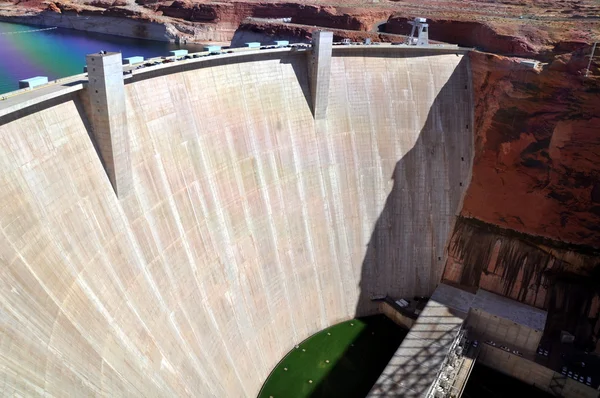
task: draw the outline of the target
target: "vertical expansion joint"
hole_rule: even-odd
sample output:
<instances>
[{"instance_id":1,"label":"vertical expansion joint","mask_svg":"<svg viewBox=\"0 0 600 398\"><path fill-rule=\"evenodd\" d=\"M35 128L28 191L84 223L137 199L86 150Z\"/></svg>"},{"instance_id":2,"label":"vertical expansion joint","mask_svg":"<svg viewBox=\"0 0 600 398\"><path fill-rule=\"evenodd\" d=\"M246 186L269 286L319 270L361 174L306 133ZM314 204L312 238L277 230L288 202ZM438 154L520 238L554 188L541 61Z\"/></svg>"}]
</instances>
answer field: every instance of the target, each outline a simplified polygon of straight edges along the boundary
<instances>
[{"instance_id":1,"label":"vertical expansion joint","mask_svg":"<svg viewBox=\"0 0 600 398\"><path fill-rule=\"evenodd\" d=\"M86 56L88 75L88 90L91 113L92 130L109 179L118 197L124 197L131 188L132 184L132 178L126 108L122 61L121 53L110 53L102 52Z\"/></svg>"},{"instance_id":2,"label":"vertical expansion joint","mask_svg":"<svg viewBox=\"0 0 600 398\"><path fill-rule=\"evenodd\" d=\"M312 102L312 109L315 120L325 119L327 110L329 89L331 70L331 63L333 39L333 32L318 31L313 33L312 44L312 50L309 61L309 73Z\"/></svg>"}]
</instances>

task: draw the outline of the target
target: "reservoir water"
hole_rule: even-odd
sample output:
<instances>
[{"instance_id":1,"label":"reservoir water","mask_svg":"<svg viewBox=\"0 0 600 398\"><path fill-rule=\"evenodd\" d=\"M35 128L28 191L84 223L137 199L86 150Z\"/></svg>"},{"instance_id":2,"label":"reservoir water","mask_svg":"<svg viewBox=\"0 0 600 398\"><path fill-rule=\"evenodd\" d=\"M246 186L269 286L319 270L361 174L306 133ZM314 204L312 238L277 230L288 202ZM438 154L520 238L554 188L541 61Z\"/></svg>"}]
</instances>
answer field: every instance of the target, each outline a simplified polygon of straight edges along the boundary
<instances>
[{"instance_id":1,"label":"reservoir water","mask_svg":"<svg viewBox=\"0 0 600 398\"><path fill-rule=\"evenodd\" d=\"M49 29L42 27L0 22L0 94L18 89L18 81L24 79L36 76L46 76L51 80L82 73L86 54L97 52L101 50L122 52L123 57L140 55L146 58L167 55L170 50L181 48L185 48L191 51L201 51L203 45L178 45L173 43L153 41L86 32L62 28Z\"/></svg>"}]
</instances>

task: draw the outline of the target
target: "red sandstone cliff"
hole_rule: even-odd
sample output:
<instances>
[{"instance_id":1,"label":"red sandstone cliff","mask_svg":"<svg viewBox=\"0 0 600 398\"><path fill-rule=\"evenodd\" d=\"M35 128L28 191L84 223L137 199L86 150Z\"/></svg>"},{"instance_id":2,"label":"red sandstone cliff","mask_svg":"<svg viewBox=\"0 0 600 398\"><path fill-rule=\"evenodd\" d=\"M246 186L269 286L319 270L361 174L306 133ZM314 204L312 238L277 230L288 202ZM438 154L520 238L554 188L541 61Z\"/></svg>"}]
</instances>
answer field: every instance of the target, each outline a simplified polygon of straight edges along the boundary
<instances>
[{"instance_id":1,"label":"red sandstone cliff","mask_svg":"<svg viewBox=\"0 0 600 398\"><path fill-rule=\"evenodd\" d=\"M464 202L463 215L514 230L572 243L600 247L600 81L597 63L593 63L589 78L583 77L591 48L585 47L572 53L558 56L540 71L520 63L520 60L475 52L471 54L475 94L475 130L477 135L473 177Z\"/></svg>"}]
</instances>

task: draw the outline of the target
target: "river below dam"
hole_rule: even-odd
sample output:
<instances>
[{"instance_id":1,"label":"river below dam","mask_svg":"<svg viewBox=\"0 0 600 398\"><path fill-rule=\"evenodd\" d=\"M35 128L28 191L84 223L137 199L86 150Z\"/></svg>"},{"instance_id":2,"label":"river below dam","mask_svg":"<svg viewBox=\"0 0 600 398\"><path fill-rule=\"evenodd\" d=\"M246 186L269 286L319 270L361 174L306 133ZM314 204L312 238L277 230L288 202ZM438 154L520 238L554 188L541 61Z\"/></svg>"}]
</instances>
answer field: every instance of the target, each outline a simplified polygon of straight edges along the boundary
<instances>
[{"instance_id":1,"label":"river below dam","mask_svg":"<svg viewBox=\"0 0 600 398\"><path fill-rule=\"evenodd\" d=\"M18 81L24 79L37 76L46 76L51 80L82 73L86 54L97 52L101 50L122 52L123 57L142 56L146 58L167 55L169 51L180 48L185 48L191 51L199 51L203 48L201 44L186 45L138 39L102 34L85 32L71 29L46 27L0 22L0 95L18 89Z\"/></svg>"}]
</instances>

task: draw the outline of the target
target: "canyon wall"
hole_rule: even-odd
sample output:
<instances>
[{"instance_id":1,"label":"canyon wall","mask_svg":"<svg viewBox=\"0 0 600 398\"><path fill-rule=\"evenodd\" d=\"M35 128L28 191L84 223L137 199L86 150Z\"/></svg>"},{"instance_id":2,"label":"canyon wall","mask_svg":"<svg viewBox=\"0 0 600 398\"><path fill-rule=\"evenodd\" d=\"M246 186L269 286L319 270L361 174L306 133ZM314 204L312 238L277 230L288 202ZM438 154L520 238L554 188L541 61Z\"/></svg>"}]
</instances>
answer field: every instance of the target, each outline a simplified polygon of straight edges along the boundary
<instances>
[{"instance_id":1,"label":"canyon wall","mask_svg":"<svg viewBox=\"0 0 600 398\"><path fill-rule=\"evenodd\" d=\"M600 127L600 83L598 77L598 65L594 64L589 78L583 77L591 48L557 57L541 70L522 64L520 60L479 53L472 53L476 108L475 125L477 147L473 177L462 212L464 216L474 218L517 231L546 237L567 243L587 245L600 248L600 170L600 142L598 138Z\"/></svg>"},{"instance_id":2,"label":"canyon wall","mask_svg":"<svg viewBox=\"0 0 600 398\"><path fill-rule=\"evenodd\" d=\"M273 367L292 346L322 328L348 318L377 311L369 300L373 294L429 295L441 279L447 240L470 178L473 142L472 92L469 59L460 53L370 48L334 51L327 118L316 123L311 115L306 53L263 51L240 59L213 57L186 64L199 66L133 76L125 86L134 187L128 196L117 199L91 141L84 92L70 94L0 120L0 301L2 305L1 359L4 369L0 389L3 395L50 396L254 396Z\"/></svg>"},{"instance_id":3,"label":"canyon wall","mask_svg":"<svg viewBox=\"0 0 600 398\"><path fill-rule=\"evenodd\" d=\"M69 1L14 0L0 6L0 18L8 21L74 28L82 30L158 40L186 40L190 42L230 42L237 29L269 32L275 23L281 31L299 29L293 25L302 25L304 30L318 27L340 31L340 35L353 39L369 37L378 41L404 41L398 36L377 35L379 31L403 35L409 34L411 27L407 22L415 17L426 17L430 24L430 38L499 54L509 55L550 57L556 54L574 51L597 39L599 6L592 0L579 0L578 4L549 2L526 2L498 3L479 0L443 3L401 2L385 2L375 3L360 1L350 5L318 0L307 3L274 2L268 3L251 0L236 1L152 0L77 0ZM289 19L291 23L283 23L282 18ZM247 17L261 22L248 22Z\"/></svg>"},{"instance_id":4,"label":"canyon wall","mask_svg":"<svg viewBox=\"0 0 600 398\"><path fill-rule=\"evenodd\" d=\"M384 20L389 16L390 10L366 10L358 8L350 8L306 5L294 3L282 3L268 4L249 2L230 2L200 3L188 1L159 2L141 0L134 4L124 1L106 1L95 0L91 1L64 2L57 1L39 4L31 2L4 9L0 5L0 20L11 22L63 27L86 31L162 41L186 40L190 42L215 42L226 43L232 40L236 31L246 18L253 17L261 19L288 18L295 24L304 24L334 29L367 31L375 21Z\"/></svg>"},{"instance_id":5,"label":"canyon wall","mask_svg":"<svg viewBox=\"0 0 600 398\"><path fill-rule=\"evenodd\" d=\"M474 52L470 54L473 70L475 101L475 155L472 181L467 191L461 215L449 247L449 259L444 272L444 279L468 288L480 287L549 311L547 335L556 335L561 329L576 334L578 344L589 349L599 349L600 325L600 230L600 137L600 88L598 63L593 62L588 78L584 77L591 47L566 54L555 56L551 62L533 67L524 64L518 59Z\"/></svg>"},{"instance_id":6,"label":"canyon wall","mask_svg":"<svg viewBox=\"0 0 600 398\"><path fill-rule=\"evenodd\" d=\"M167 24L142 19L128 18L125 14L117 16L113 16L103 15L99 13L97 15L73 12L58 13L49 11L45 11L31 15L25 15L6 17L0 15L0 21L15 23L29 24L41 26L59 27L91 32L143 39L161 41L173 41L177 35L178 30Z\"/></svg>"}]
</instances>

